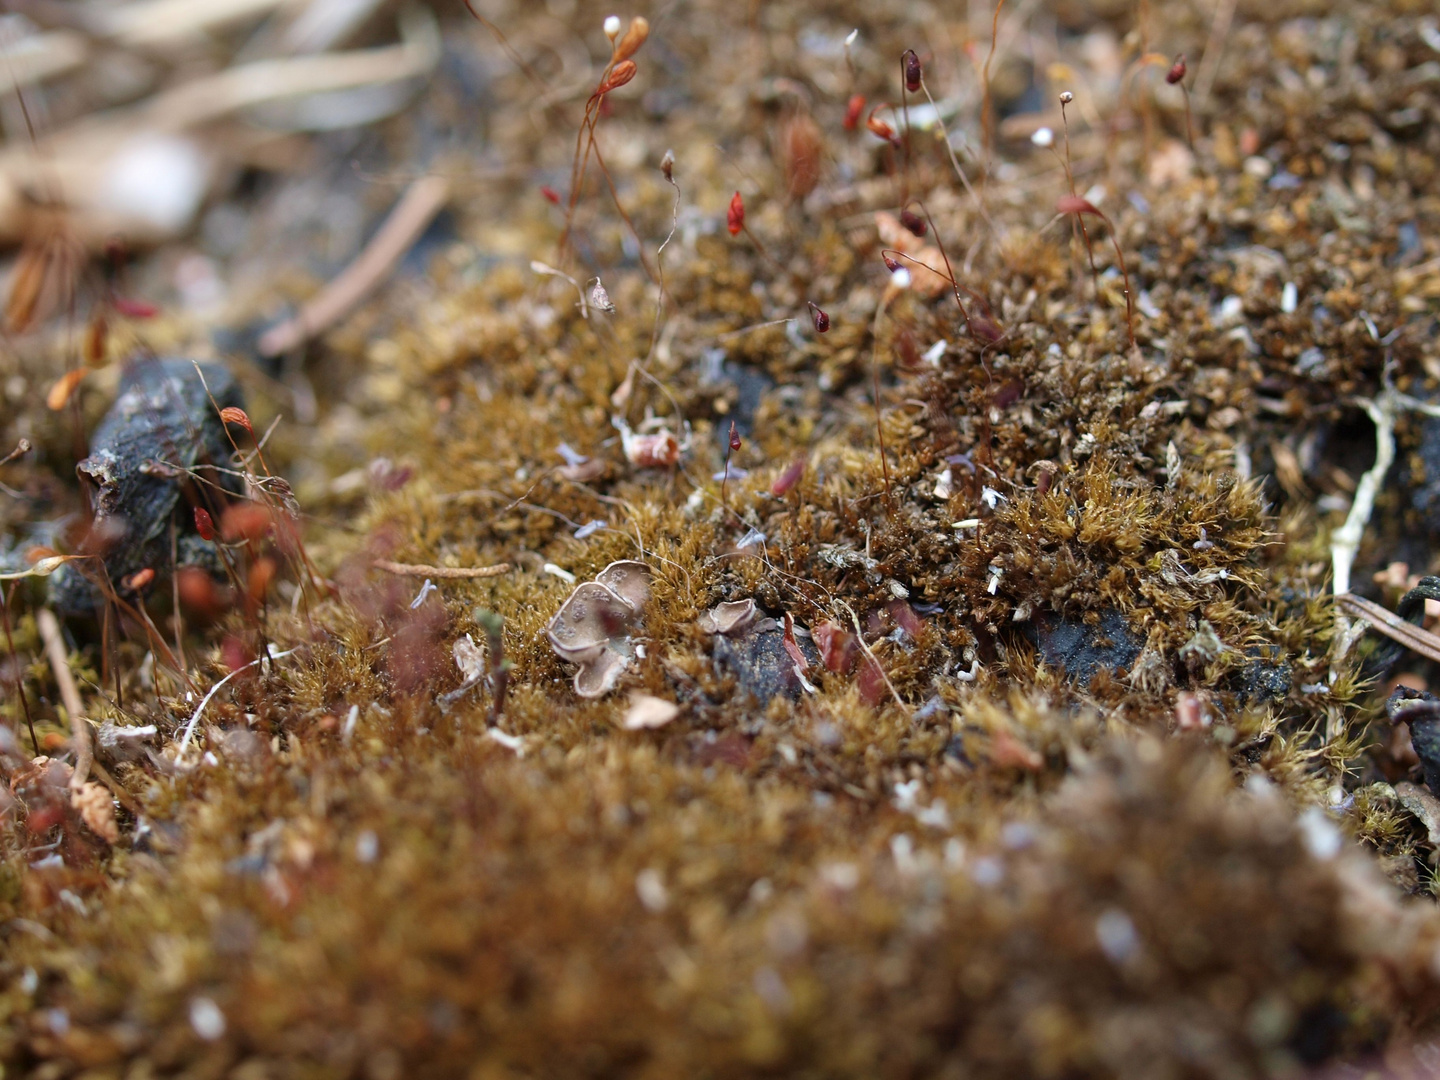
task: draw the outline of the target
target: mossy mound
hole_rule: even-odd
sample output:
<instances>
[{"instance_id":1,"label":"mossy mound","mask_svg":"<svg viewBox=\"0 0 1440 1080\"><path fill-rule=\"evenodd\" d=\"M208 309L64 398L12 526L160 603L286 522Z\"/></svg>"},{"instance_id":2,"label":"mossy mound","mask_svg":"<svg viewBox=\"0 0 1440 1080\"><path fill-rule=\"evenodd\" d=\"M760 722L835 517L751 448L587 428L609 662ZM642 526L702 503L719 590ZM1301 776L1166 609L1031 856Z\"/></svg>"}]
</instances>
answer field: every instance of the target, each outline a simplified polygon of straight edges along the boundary
<instances>
[{"instance_id":1,"label":"mossy mound","mask_svg":"<svg viewBox=\"0 0 1440 1080\"><path fill-rule=\"evenodd\" d=\"M40 582L15 594L5 711L18 735L0 747L15 798L4 819L0 1057L34 1075L1244 1076L1403 1051L1435 1029L1440 926L1427 885L1436 855L1407 738L1372 730L1374 680L1328 593L1332 541L1374 451L1361 399L1392 391L1427 400L1436 377L1437 135L1409 113L1437 114L1433 19L1400 0L1331 9L1241 6L1228 30L1176 2L1123 11L1062 4L1054 64L1027 22L1030 64L1006 53L992 89L1003 115L987 152L979 70L944 57L985 30L937 17L924 70L954 128L970 131L974 197L921 121L907 151L843 123L851 94L898 101L897 64L918 16L886 6L760 4L742 28L726 4L656 13L636 81L597 122L597 139L628 223L591 178L568 225L536 189L564 175L575 139L482 29L455 22L455 49L484 58L488 177L457 153L433 160L460 192L450 246L310 348L314 422L283 418L260 456L242 439L247 496L216 520L227 578L175 576L186 619L177 627L166 566L147 600L73 630L72 664L122 806L114 845L65 789L68 725L39 642ZM1372 575L1399 559L1434 572L1426 514L1432 434L1409 412L1355 566L1355 589L1389 601ZM546 630L571 592L623 559L648 567L648 594L604 624L616 685L583 697ZM45 451L8 478L33 496L4 510L9 539L67 545L34 508L76 507L66 421L37 410L3 424ZM256 431L303 400L294 373L235 358ZM552 15L498 2L484 11L527 58L557 33ZM1187 149L1185 104L1150 52L1197 57L1196 152ZM1070 163L1027 137L1085 77L1096 88L1067 114ZM1070 171L1117 229L1086 216L1084 239L1055 210ZM881 260L899 245L958 280L932 291L918 263L902 288ZM450 123L468 84L452 72L420 109L430 123ZM925 237L894 233L901 203L927 211ZM705 613L747 600L750 623L722 630ZM92 380L75 415L104 412L104 382ZM725 229L735 188L743 188L747 232ZM614 311L587 299L599 273Z\"/></svg>"}]
</instances>

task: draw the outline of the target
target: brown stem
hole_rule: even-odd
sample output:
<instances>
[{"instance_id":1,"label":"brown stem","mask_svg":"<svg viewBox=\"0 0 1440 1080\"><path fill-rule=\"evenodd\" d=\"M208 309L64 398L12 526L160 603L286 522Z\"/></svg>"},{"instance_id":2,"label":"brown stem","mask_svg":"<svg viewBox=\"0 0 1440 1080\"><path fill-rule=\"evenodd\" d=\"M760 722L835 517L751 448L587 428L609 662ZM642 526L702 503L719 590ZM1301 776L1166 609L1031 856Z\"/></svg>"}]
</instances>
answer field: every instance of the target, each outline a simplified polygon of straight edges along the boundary
<instances>
[{"instance_id":1,"label":"brown stem","mask_svg":"<svg viewBox=\"0 0 1440 1080\"><path fill-rule=\"evenodd\" d=\"M993 107L990 78L990 67L994 57L998 43L998 19L1004 0L997 0L992 19L992 39L990 49L982 71L983 92L982 103L982 122L983 140L986 157L986 177L987 183L991 170L991 164L993 153Z\"/></svg>"},{"instance_id":2,"label":"brown stem","mask_svg":"<svg viewBox=\"0 0 1440 1080\"><path fill-rule=\"evenodd\" d=\"M93 757L93 748L87 719L83 716L83 703L76 683L68 665L68 653L56 615L48 608L41 608L36 614L37 627L45 646L46 654L54 675L62 701L70 717L76 761L70 784L72 789L80 789L88 777Z\"/></svg>"},{"instance_id":3,"label":"brown stem","mask_svg":"<svg viewBox=\"0 0 1440 1080\"><path fill-rule=\"evenodd\" d=\"M10 610L14 595L15 583L12 583L3 605L3 622L9 653L15 676L15 688L22 707L31 738L34 753L37 757L40 752L33 724L33 720L28 704L28 698L24 691L22 671L18 661L13 639Z\"/></svg>"}]
</instances>

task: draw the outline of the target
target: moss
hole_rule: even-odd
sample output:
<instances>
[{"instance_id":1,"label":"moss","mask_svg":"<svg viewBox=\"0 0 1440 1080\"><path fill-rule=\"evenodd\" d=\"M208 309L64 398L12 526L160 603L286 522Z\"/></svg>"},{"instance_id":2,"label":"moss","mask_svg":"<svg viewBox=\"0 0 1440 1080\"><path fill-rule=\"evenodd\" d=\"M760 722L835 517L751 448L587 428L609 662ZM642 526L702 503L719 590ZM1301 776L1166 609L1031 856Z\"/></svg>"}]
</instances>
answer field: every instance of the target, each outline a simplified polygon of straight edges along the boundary
<instances>
[{"instance_id":1,"label":"moss","mask_svg":"<svg viewBox=\"0 0 1440 1080\"><path fill-rule=\"evenodd\" d=\"M1054 224L1054 160L1004 139L985 195L995 237L939 153L917 145L909 167L960 276L1006 329L1000 342L976 342L947 296L887 295L873 213L895 202L894 159L839 127L846 97L798 40L811 19L862 23L876 50L913 45L897 12L762 4L746 56L724 5L693 4L663 29L692 105L647 119L624 103L600 127L641 161L676 145L682 209L661 292L628 256L624 230L588 188L577 215L575 273L602 272L617 312L581 316L571 284L526 269L555 239L528 180L565 167L574 134L517 122L526 85L497 75L491 139L521 183L485 181L427 281L402 281L324 339L309 360L321 407L314 425L283 420L265 451L304 507L302 550L284 534L234 546L236 592L211 615L189 612L174 665L140 628L75 628L73 664L93 719L160 729L140 753L102 762L144 812L111 851L70 818L61 791L32 775L3 828L0 1058L16 1069L135 1075L1155 1076L1276 1074L1398 1047L1434 1031L1440 921L1429 898L1435 842L1395 793L1409 766L1388 751L1359 651L1336 659L1336 612L1326 593L1330 534L1374 439L1347 402L1377 391L1387 359L1400 388L1422 397L1435 378L1427 262L1396 266L1389 239L1402 219L1434 224L1433 175L1393 140L1345 133L1379 107L1303 94L1272 76L1280 44L1341 100L1337 71L1420 63L1419 16L1381 2L1323 16L1327 34L1354 37L1352 61L1287 16L1241 11L1217 77L1198 168L1164 186L1142 182L1144 138L1115 104L1116 135L1075 124L1075 157L1148 205L1109 201L1143 313L1132 350L1106 244L1096 244L1099 280ZM615 693L581 701L543 631L574 585L622 558L651 567L640 649ZM719 602L752 598L768 617L863 636L866 649L805 671L811 687L754 701L697 617ZM786 202L771 142L773 75L810 86L830 166L809 202ZM1365 587L1418 525L1407 507L1425 478L1418 425L1400 427L1402 453L1421 461L1383 493L1354 577ZM16 658L38 734L61 752L66 731L35 631L38 588L13 603ZM496 727L484 685L456 696L455 641L485 639L484 612L500 615L510 689ZM15 478L55 513L77 506L61 420L35 409L26 423L48 456ZM650 253L670 227L674 190L602 144ZM627 460L615 423L663 425L687 444L673 469L645 469ZM376 559L451 568L511 564L502 577L440 581L438 595L375 567ZM676 702L679 718L653 732L624 729L630 690ZM1195 54L1208 31L1182 5L1154 3L1152 18ZM719 232L731 190L743 181L757 245ZM854 79L874 102L894 93L894 73L862 57ZM4 748L11 776L30 754L18 701L2 700L21 742ZM252 659L202 710L186 757L177 746L205 690ZM290 407L254 384L256 427ZM1087 663L1065 670L1056 628L1085 645ZM242 599L263 559L281 568L276 583ZM517 33L541 18L515 4L500 22ZM828 334L809 332L807 299L831 314ZM578 480L560 444L601 464ZM1368 89L1399 109L1401 90L1377 77ZM743 437L721 491L730 422ZM1299 286L1301 308L1283 311L1281 278ZM796 460L805 471L781 494L771 487ZM7 536L33 526L5 502ZM168 594L150 607L168 642ZM1295 184L1259 182L1279 162Z\"/></svg>"}]
</instances>

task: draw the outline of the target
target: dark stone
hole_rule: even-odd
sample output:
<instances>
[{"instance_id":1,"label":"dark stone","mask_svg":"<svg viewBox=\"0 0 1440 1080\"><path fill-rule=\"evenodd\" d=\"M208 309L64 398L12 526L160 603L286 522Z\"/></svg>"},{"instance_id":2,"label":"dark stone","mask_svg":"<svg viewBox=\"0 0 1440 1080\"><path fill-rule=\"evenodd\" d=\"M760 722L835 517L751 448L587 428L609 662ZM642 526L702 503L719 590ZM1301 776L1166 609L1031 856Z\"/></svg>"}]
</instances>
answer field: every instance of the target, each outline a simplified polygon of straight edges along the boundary
<instances>
[{"instance_id":1,"label":"dark stone","mask_svg":"<svg viewBox=\"0 0 1440 1080\"><path fill-rule=\"evenodd\" d=\"M714 429L719 451L722 458L728 450L729 425L732 420L740 437L747 439L751 438L756 412L760 407L766 394L775 387L775 382L766 372L727 359L715 366L714 370L707 373L707 379L712 382L729 383L735 387L735 397L727 413L716 418Z\"/></svg>"},{"instance_id":2,"label":"dark stone","mask_svg":"<svg viewBox=\"0 0 1440 1080\"><path fill-rule=\"evenodd\" d=\"M1325 1002L1309 1007L1300 1017L1290 1041L1290 1047L1303 1064L1309 1066L1318 1066L1330 1060L1338 1048L1350 1024L1348 1016L1332 1004Z\"/></svg>"},{"instance_id":3,"label":"dark stone","mask_svg":"<svg viewBox=\"0 0 1440 1080\"><path fill-rule=\"evenodd\" d=\"M92 435L90 455L77 465L77 474L93 486L94 521L91 534L110 584L123 593L122 581L142 569L169 571L171 564L170 523L176 522L179 563L214 561L213 547L198 536L189 505L176 513L182 492L198 490L189 473L209 469L206 482L237 491L238 481L212 469L228 463L234 450L218 409L243 404L240 389L225 367L179 359L147 359L131 364L123 374L117 399ZM85 615L99 610L105 598L93 580L100 575L80 568L83 563L69 563L54 574L50 583L50 602L65 615Z\"/></svg>"},{"instance_id":4,"label":"dark stone","mask_svg":"<svg viewBox=\"0 0 1440 1080\"><path fill-rule=\"evenodd\" d=\"M1426 600L1440 600L1440 577L1427 576L1420 579L1415 588L1407 592L1396 606L1395 613L1399 618L1416 626L1423 627ZM1387 638L1378 643L1365 664L1364 675L1368 678L1383 678L1406 653L1406 646Z\"/></svg>"},{"instance_id":5,"label":"dark stone","mask_svg":"<svg viewBox=\"0 0 1440 1080\"><path fill-rule=\"evenodd\" d=\"M1386 701L1386 716L1393 723L1405 722L1409 726L1412 745L1423 769L1426 784L1434 794L1440 795L1440 698L1426 691L1420 691L1399 685Z\"/></svg>"},{"instance_id":6,"label":"dark stone","mask_svg":"<svg viewBox=\"0 0 1440 1080\"><path fill-rule=\"evenodd\" d=\"M736 639L720 634L714 635L713 656L718 667L735 675L740 693L752 697L761 707L778 695L797 699L803 689L795 670L795 662L785 648L783 629L772 619L763 619L756 622L749 631ZM821 662L818 651L809 638L798 638L797 643L812 666Z\"/></svg>"},{"instance_id":7,"label":"dark stone","mask_svg":"<svg viewBox=\"0 0 1440 1080\"><path fill-rule=\"evenodd\" d=\"M1255 653L1251 654L1256 658L1231 676L1231 687L1241 701L1261 704L1283 700L1289 694L1293 680L1292 667L1287 663L1274 663Z\"/></svg>"},{"instance_id":8,"label":"dark stone","mask_svg":"<svg viewBox=\"0 0 1440 1080\"><path fill-rule=\"evenodd\" d=\"M1063 669L1068 677L1083 687L1087 686L1096 671L1102 667L1112 671L1130 667L1142 651L1143 643L1132 631L1123 615L1117 609L1107 608L1101 612L1098 626L1092 626L1082 621L1039 615L1026 627L1047 665Z\"/></svg>"},{"instance_id":9,"label":"dark stone","mask_svg":"<svg viewBox=\"0 0 1440 1080\"><path fill-rule=\"evenodd\" d=\"M1440 419L1430 417L1420 426L1419 441L1416 454L1422 475L1413 478L1416 482L1411 494L1411 503L1431 534L1440 533Z\"/></svg>"}]
</instances>

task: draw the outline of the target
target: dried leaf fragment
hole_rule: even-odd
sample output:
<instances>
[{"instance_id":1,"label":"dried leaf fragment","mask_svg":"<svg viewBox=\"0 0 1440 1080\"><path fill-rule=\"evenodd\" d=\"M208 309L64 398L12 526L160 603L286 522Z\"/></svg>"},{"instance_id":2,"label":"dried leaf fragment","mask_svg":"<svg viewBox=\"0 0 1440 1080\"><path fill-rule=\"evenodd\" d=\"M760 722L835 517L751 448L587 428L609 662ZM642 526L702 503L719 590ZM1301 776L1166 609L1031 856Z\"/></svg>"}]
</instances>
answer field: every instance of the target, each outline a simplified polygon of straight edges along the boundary
<instances>
[{"instance_id":1,"label":"dried leaf fragment","mask_svg":"<svg viewBox=\"0 0 1440 1080\"><path fill-rule=\"evenodd\" d=\"M627 730L657 729L668 724L678 716L679 708L675 703L643 693L635 692L630 695L630 704L621 726Z\"/></svg>"},{"instance_id":2,"label":"dried leaf fragment","mask_svg":"<svg viewBox=\"0 0 1440 1080\"><path fill-rule=\"evenodd\" d=\"M80 815L82 820L91 832L113 845L119 840L119 833L113 803L107 790L102 785L88 780L80 788L72 790L70 794L71 805Z\"/></svg>"}]
</instances>

